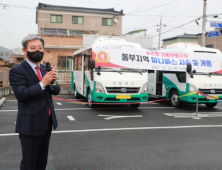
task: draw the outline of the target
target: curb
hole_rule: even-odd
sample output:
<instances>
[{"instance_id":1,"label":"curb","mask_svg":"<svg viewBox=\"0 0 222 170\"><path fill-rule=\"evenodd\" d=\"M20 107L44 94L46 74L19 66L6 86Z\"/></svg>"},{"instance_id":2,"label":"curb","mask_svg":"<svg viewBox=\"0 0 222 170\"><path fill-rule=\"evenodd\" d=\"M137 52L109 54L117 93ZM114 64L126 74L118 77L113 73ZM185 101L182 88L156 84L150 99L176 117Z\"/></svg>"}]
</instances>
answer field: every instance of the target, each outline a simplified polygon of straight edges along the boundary
<instances>
[{"instance_id":1,"label":"curb","mask_svg":"<svg viewBox=\"0 0 222 170\"><path fill-rule=\"evenodd\" d=\"M6 100L6 98L4 96L2 99L1 97L0 103L0 107L3 105Z\"/></svg>"}]
</instances>

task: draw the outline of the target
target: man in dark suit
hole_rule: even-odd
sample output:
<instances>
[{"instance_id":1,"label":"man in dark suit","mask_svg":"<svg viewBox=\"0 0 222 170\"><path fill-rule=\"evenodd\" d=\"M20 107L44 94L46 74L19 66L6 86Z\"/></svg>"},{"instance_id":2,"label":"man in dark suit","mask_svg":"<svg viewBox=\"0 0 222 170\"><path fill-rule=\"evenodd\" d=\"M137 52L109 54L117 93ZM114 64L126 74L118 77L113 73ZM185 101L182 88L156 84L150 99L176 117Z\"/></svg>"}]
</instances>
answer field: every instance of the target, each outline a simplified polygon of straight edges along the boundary
<instances>
[{"instance_id":1,"label":"man in dark suit","mask_svg":"<svg viewBox=\"0 0 222 170\"><path fill-rule=\"evenodd\" d=\"M16 125L16 133L19 133L19 137L21 142L22 150L22 159L20 167L21 170L45 170L47 165L48 151L52 128L56 129L58 125L56 117L52 100L52 95L58 95L60 91L60 87L56 82L56 86L51 86L51 82L56 79L56 73L52 70L47 72L45 66L38 63L43 59L44 51L44 41L42 37L34 35L27 35L22 41L22 50L25 56L27 57L25 61L16 66L11 69L9 76L10 84L18 101L18 109Z\"/></svg>"}]
</instances>

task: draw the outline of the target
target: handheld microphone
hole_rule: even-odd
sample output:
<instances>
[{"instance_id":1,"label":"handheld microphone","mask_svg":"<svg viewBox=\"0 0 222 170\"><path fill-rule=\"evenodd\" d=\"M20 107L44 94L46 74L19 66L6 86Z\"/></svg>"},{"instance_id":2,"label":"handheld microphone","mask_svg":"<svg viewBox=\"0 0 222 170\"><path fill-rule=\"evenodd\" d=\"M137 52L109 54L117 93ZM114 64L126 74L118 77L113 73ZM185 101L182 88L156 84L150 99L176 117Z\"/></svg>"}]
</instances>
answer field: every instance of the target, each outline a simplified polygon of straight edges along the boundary
<instances>
[{"instance_id":1,"label":"handheld microphone","mask_svg":"<svg viewBox=\"0 0 222 170\"><path fill-rule=\"evenodd\" d=\"M51 66L49 62L46 62L45 66L46 64L46 69L48 72L52 70ZM54 80L52 80L51 85L53 89L54 89L56 85L56 81Z\"/></svg>"}]
</instances>

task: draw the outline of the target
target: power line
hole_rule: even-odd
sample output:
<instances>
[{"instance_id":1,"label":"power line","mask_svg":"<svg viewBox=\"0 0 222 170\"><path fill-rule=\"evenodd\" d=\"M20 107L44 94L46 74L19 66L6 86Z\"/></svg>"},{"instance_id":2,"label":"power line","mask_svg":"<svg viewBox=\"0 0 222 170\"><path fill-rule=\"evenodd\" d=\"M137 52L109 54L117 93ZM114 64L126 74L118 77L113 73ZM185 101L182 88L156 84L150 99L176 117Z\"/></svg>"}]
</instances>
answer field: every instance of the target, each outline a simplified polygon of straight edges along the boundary
<instances>
[{"instance_id":1,"label":"power line","mask_svg":"<svg viewBox=\"0 0 222 170\"><path fill-rule=\"evenodd\" d=\"M0 5L2 5L4 7L11 7L9 6L14 7L20 8L31 9L37 9L35 8L29 7L16 5L6 4L4 4L0 3Z\"/></svg>"},{"instance_id":2,"label":"power line","mask_svg":"<svg viewBox=\"0 0 222 170\"><path fill-rule=\"evenodd\" d=\"M176 27L172 29L161 33L161 36L163 34L171 31L184 26L188 24L193 22L198 19L197 17L197 19L190 21L189 22L182 25ZM158 34L153 36L151 37L154 37L160 35Z\"/></svg>"},{"instance_id":3,"label":"power line","mask_svg":"<svg viewBox=\"0 0 222 170\"><path fill-rule=\"evenodd\" d=\"M179 14L180 14L187 10L188 9L190 9L188 8L192 5L195 5L193 4L197 2L198 1L193 0L192 2L191 0L191 5L190 4L189 7L186 8L178 13ZM171 22L176 18L174 16L171 20L167 21L168 24ZM194 2L194 1L195 1L195 2Z\"/></svg>"},{"instance_id":4,"label":"power line","mask_svg":"<svg viewBox=\"0 0 222 170\"><path fill-rule=\"evenodd\" d=\"M181 0L177 0L170 2L162 5L151 8L150 8L143 10L139 11L126 14L127 15L128 15L141 12L152 9L158 8L163 6L168 5L175 2L179 1Z\"/></svg>"},{"instance_id":5,"label":"power line","mask_svg":"<svg viewBox=\"0 0 222 170\"><path fill-rule=\"evenodd\" d=\"M127 15L123 17L129 17L133 16L138 17L156 17L157 16L158 17L163 16L164 18L167 17L197 17L199 16L195 16L181 15Z\"/></svg>"},{"instance_id":6,"label":"power line","mask_svg":"<svg viewBox=\"0 0 222 170\"><path fill-rule=\"evenodd\" d=\"M172 29L161 33L161 36L163 34L171 31L184 26L193 22L199 19L203 18L203 16L200 16L200 17L186 23L176 27ZM207 15L207 17L217 15L222 15L222 13L220 14L211 14ZM151 36L154 37L155 37L159 35L158 33L157 35Z\"/></svg>"},{"instance_id":7,"label":"power line","mask_svg":"<svg viewBox=\"0 0 222 170\"><path fill-rule=\"evenodd\" d=\"M10 17L6 17L8 18L20 21L29 23L33 24L37 24L32 22L31 22L18 19ZM1 16L4 17L6 16Z\"/></svg>"},{"instance_id":8,"label":"power line","mask_svg":"<svg viewBox=\"0 0 222 170\"><path fill-rule=\"evenodd\" d=\"M11 39L9 40L13 41L13 42L16 46L19 45L15 43L15 40L14 42L11 36L8 31L3 24L1 26L4 28ZM18 39L18 37L17 37L11 33L12 35ZM0 21L2 24L1 20Z\"/></svg>"}]
</instances>

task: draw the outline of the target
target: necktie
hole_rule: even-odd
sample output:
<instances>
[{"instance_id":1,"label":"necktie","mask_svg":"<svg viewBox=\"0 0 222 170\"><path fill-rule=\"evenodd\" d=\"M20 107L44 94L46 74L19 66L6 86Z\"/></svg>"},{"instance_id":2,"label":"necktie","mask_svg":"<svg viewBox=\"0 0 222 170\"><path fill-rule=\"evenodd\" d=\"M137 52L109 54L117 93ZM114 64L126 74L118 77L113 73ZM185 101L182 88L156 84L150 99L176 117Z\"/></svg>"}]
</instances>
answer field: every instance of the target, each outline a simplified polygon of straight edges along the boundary
<instances>
[{"instance_id":1,"label":"necktie","mask_svg":"<svg viewBox=\"0 0 222 170\"><path fill-rule=\"evenodd\" d=\"M37 71L37 76L40 82L42 79L42 77L40 71L40 67L38 65L35 67Z\"/></svg>"},{"instance_id":2,"label":"necktie","mask_svg":"<svg viewBox=\"0 0 222 170\"><path fill-rule=\"evenodd\" d=\"M40 67L38 65L35 67L37 71L37 76L40 82L42 79L42 77L40 71ZM49 106L49 116L51 114L51 110Z\"/></svg>"}]
</instances>

